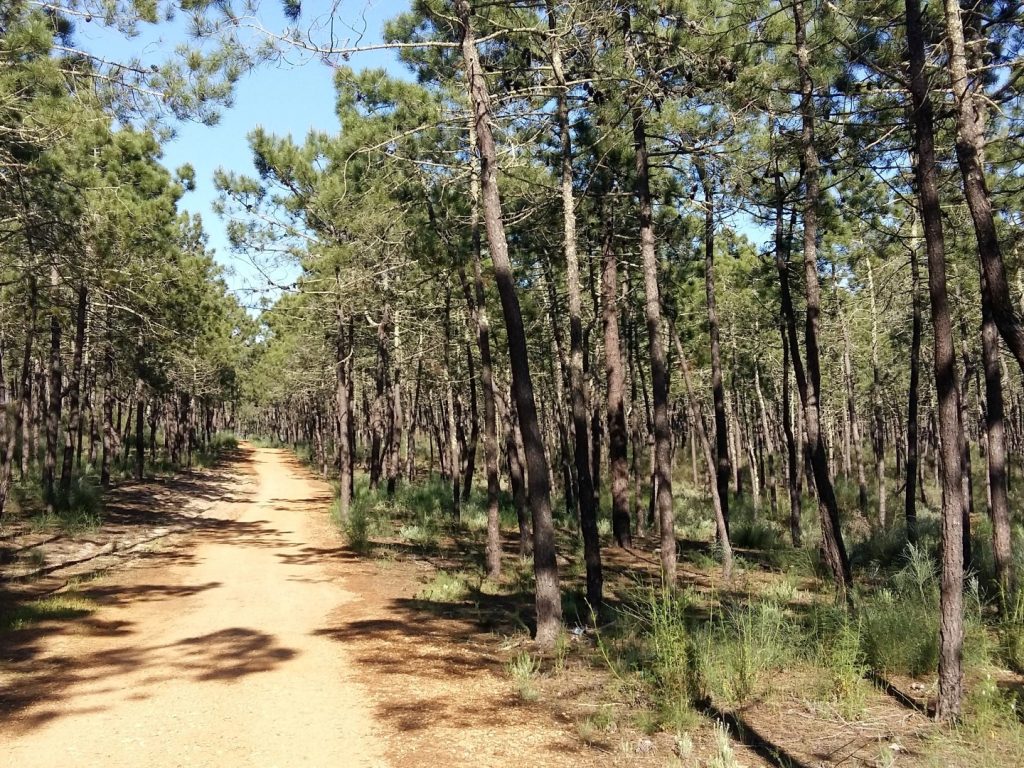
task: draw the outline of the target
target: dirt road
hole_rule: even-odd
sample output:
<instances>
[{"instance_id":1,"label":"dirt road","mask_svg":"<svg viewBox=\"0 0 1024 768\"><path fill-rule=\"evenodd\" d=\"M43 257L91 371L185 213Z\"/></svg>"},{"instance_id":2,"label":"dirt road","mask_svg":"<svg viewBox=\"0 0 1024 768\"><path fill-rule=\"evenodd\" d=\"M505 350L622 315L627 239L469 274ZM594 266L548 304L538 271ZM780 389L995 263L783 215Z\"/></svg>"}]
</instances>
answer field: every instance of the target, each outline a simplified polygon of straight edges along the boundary
<instances>
[{"instance_id":1,"label":"dirt road","mask_svg":"<svg viewBox=\"0 0 1024 768\"><path fill-rule=\"evenodd\" d=\"M453 623L413 617L401 607L411 596L408 578L389 577L386 565L359 560L346 550L328 520L329 490L281 451L244 447L210 497L213 503L196 530L141 558L132 566L80 587L81 595L98 606L89 616L19 631L0 643L0 763L11 768L101 766L236 766L523 765L580 763L568 755L574 745L563 727L538 721L509 703L509 689L498 660L470 644Z\"/></svg>"}]
</instances>

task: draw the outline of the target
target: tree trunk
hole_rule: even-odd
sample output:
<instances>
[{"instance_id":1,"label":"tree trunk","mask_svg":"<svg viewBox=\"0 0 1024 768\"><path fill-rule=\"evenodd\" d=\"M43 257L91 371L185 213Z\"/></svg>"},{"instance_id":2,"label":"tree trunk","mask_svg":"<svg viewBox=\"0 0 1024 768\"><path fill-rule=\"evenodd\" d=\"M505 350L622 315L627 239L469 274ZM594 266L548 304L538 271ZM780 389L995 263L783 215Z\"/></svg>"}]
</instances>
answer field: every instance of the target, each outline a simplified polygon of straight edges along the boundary
<instances>
[{"instance_id":1,"label":"tree trunk","mask_svg":"<svg viewBox=\"0 0 1024 768\"><path fill-rule=\"evenodd\" d=\"M145 411L144 388L144 382L141 376L137 377L135 399L135 478L139 481L144 480L145 458L145 448L144 415Z\"/></svg>"},{"instance_id":2,"label":"tree trunk","mask_svg":"<svg viewBox=\"0 0 1024 768\"><path fill-rule=\"evenodd\" d=\"M1012 545L1007 480L1007 455L998 330L983 292L982 305L982 323L983 363L985 383L985 421L987 441L986 453L990 504L989 509L992 528L995 571L1001 594L1000 604L1005 611L1006 605L1012 605L1016 590L1016 582L1013 568Z\"/></svg>"},{"instance_id":3,"label":"tree trunk","mask_svg":"<svg viewBox=\"0 0 1024 768\"><path fill-rule=\"evenodd\" d=\"M22 437L20 474L23 479L29 474L31 463L36 460L35 451L33 408L33 376L32 355L35 337L37 330L38 286L35 275L29 275L29 314L26 332L24 352L22 360L20 394L20 425Z\"/></svg>"},{"instance_id":4,"label":"tree trunk","mask_svg":"<svg viewBox=\"0 0 1024 768\"><path fill-rule=\"evenodd\" d=\"M948 64L957 117L956 154L962 178L965 198L973 221L983 279L982 284L983 299L987 302L995 325L1024 373L1024 328L1011 298L984 169L985 136L975 93L969 81L962 13L959 0L944 0L946 39L949 56Z\"/></svg>"},{"instance_id":5,"label":"tree trunk","mask_svg":"<svg viewBox=\"0 0 1024 768\"><path fill-rule=\"evenodd\" d=\"M920 469L919 464L919 440L918 436L919 422L919 388L920 354L922 331L922 321L919 294L919 271L917 255L917 243L920 225L916 211L914 215L912 244L910 255L911 275L912 327L909 376L905 474L906 484L904 507L908 543L916 545L918 541L918 535L916 505L916 495Z\"/></svg>"},{"instance_id":6,"label":"tree trunk","mask_svg":"<svg viewBox=\"0 0 1024 768\"><path fill-rule=\"evenodd\" d=\"M819 195L819 163L814 134L815 126L814 93L810 73L810 53L805 37L804 0L795 0L793 8L796 33L796 55L800 81L801 149L805 195L803 217L804 230L803 235L806 302L805 341L806 363L806 381L804 403L805 428L813 473L821 511L822 547L841 598L850 599L851 578L850 565L841 533L837 503L827 463L827 453L820 422L821 382L819 355L820 288L817 270L817 210Z\"/></svg>"},{"instance_id":7,"label":"tree trunk","mask_svg":"<svg viewBox=\"0 0 1024 768\"><path fill-rule=\"evenodd\" d=\"M724 386L721 363L719 326L716 302L714 265L715 230L714 185L702 161L694 165L703 187L704 201L704 262L707 320L710 342L711 378L715 429L716 467L715 476L726 529L729 525L729 479L732 468L730 460Z\"/></svg>"},{"instance_id":8,"label":"tree trunk","mask_svg":"<svg viewBox=\"0 0 1024 768\"><path fill-rule=\"evenodd\" d=\"M552 70L557 84L556 113L560 138L560 179L563 233L563 248L565 257L570 333L569 381L572 418L574 431L574 458L578 491L578 502L586 572L586 598L591 613L596 618L602 603L603 581L595 492L590 461L589 426L589 410L583 367L583 337L580 278L576 238L576 224L572 169L572 146L566 95L568 88L563 70L553 0L547 0L546 8L550 32L550 48Z\"/></svg>"},{"instance_id":9,"label":"tree trunk","mask_svg":"<svg viewBox=\"0 0 1024 768\"><path fill-rule=\"evenodd\" d=\"M629 473L627 463L627 444L628 438L624 404L625 376L619 334L617 257L614 245L614 226L610 212L604 211L603 215L604 227L602 249L602 316L607 387L607 418L609 442L609 465L613 532L617 545L629 549L632 545L629 506Z\"/></svg>"},{"instance_id":10,"label":"tree trunk","mask_svg":"<svg viewBox=\"0 0 1024 768\"><path fill-rule=\"evenodd\" d=\"M871 258L867 257L867 270L872 321L871 345L872 361L872 387L871 391L872 411L872 443L876 468L876 489L878 497L878 507L877 511L879 528L884 529L888 523L886 478L885 471L885 429L881 395L881 372L878 354L878 320Z\"/></svg>"},{"instance_id":11,"label":"tree trunk","mask_svg":"<svg viewBox=\"0 0 1024 768\"><path fill-rule=\"evenodd\" d=\"M401 472L401 461L400 456L401 450L402 416L400 370L400 337L397 313L392 326L394 348L393 353L393 371L391 379L391 409L389 429L388 456L388 463L386 483L386 493L389 498L393 498L395 493L399 476Z\"/></svg>"},{"instance_id":12,"label":"tree trunk","mask_svg":"<svg viewBox=\"0 0 1024 768\"><path fill-rule=\"evenodd\" d=\"M462 31L462 48L470 99L476 127L481 169L483 213L498 292L501 300L507 335L513 389L526 457L529 502L533 519L533 551L536 592L536 643L542 647L552 647L562 629L562 610L548 474L548 464L539 423L529 365L524 325L508 250L497 180L497 151L491 131L491 114L490 97L480 62L470 21L469 0L456 0L455 7Z\"/></svg>"},{"instance_id":13,"label":"tree trunk","mask_svg":"<svg viewBox=\"0 0 1024 768\"><path fill-rule=\"evenodd\" d=\"M82 426L80 399L88 301L86 285L82 282L78 289L72 368L68 389L68 419L60 478L60 496L66 498L70 490L72 476L75 445Z\"/></svg>"},{"instance_id":14,"label":"tree trunk","mask_svg":"<svg viewBox=\"0 0 1024 768\"><path fill-rule=\"evenodd\" d=\"M939 687L936 718L947 722L957 718L961 712L963 691L962 652L964 631L962 610L963 584L962 514L964 501L960 483L960 439L962 432L957 394L952 326L946 283L944 239L938 183L939 174L935 154L933 115L926 69L926 52L920 0L905 0L906 26L909 54L909 82L913 108L912 131L917 158L916 176L927 252L929 293L933 331L933 360L942 457L942 565L940 582Z\"/></svg>"},{"instance_id":15,"label":"tree trunk","mask_svg":"<svg viewBox=\"0 0 1024 768\"><path fill-rule=\"evenodd\" d=\"M653 491L660 535L660 557L663 582L668 587L674 589L676 581L676 548L671 473L671 436L668 412L668 376L662 319L657 257L653 224L653 207L649 181L649 165L646 141L646 125L640 106L632 108L632 127L635 156L635 192L638 202L638 214L645 299L645 317L649 343L653 412Z\"/></svg>"},{"instance_id":16,"label":"tree trunk","mask_svg":"<svg viewBox=\"0 0 1024 768\"><path fill-rule=\"evenodd\" d=\"M704 456L708 472L708 483L710 487L715 515L718 544L722 551L723 579L729 581L732 573L733 555L718 483L716 482L718 465L716 457L712 450L696 400L684 351L678 336L673 334L686 390L688 407Z\"/></svg>"},{"instance_id":17,"label":"tree trunk","mask_svg":"<svg viewBox=\"0 0 1024 768\"><path fill-rule=\"evenodd\" d=\"M352 417L350 407L350 385L348 373L349 344L346 343L346 324L340 302L341 298L339 293L336 314L337 326L335 344L335 406L337 410L338 431L337 436L337 456L339 479L339 517L344 521L348 519L352 497L352 490L348 480L353 459L350 426ZM336 270L336 284L340 293L340 272Z\"/></svg>"},{"instance_id":18,"label":"tree trunk","mask_svg":"<svg viewBox=\"0 0 1024 768\"><path fill-rule=\"evenodd\" d=\"M57 444L61 419L62 403L62 372L61 341L62 331L58 315L58 295L60 279L55 263L50 272L51 303L50 312L50 341L48 395L45 435L46 439L42 483L43 494L48 513L52 514L56 509L55 476L57 457Z\"/></svg>"}]
</instances>

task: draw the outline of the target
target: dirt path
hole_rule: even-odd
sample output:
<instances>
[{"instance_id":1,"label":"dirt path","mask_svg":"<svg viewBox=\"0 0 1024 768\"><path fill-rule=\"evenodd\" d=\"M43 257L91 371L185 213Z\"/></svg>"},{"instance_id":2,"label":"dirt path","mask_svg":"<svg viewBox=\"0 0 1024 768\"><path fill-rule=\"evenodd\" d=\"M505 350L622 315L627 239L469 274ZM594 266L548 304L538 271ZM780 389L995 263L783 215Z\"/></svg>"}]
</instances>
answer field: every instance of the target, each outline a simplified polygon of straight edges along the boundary
<instances>
[{"instance_id":1,"label":"dirt path","mask_svg":"<svg viewBox=\"0 0 1024 768\"><path fill-rule=\"evenodd\" d=\"M4 766L236 766L523 765L581 763L567 730L509 705L509 686L496 659L461 635L458 623L438 617L422 620L402 608L412 597L409 578L384 565L353 558L327 520L329 490L281 451L245 448L228 470L235 479L195 531L141 557L135 565L79 587L83 597L99 606L86 617L74 621L48 622L0 638L0 741Z\"/></svg>"}]
</instances>

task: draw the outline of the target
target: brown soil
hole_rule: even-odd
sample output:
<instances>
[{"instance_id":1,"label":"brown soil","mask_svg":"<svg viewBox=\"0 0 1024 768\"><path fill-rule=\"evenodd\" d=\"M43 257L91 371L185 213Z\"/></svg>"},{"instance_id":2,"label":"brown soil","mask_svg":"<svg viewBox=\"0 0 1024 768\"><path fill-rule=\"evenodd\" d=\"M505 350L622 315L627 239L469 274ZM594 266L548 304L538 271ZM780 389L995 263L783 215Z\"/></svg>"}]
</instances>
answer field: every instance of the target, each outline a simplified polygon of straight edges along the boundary
<instances>
[{"instance_id":1,"label":"brown soil","mask_svg":"<svg viewBox=\"0 0 1024 768\"><path fill-rule=\"evenodd\" d=\"M539 708L518 706L493 637L480 634L468 621L415 610L423 564L361 560L345 548L328 518L329 490L283 451L246 447L202 487L217 500L191 524L192 531L161 540L160 549L136 548L132 565L71 588L97 607L88 616L68 621L47 621L0 636L0 737L6 766L281 766L588 765L600 755L581 747L572 727ZM185 494L176 499L180 506L195 497ZM163 507L174 507L175 498L163 498Z\"/></svg>"}]
</instances>

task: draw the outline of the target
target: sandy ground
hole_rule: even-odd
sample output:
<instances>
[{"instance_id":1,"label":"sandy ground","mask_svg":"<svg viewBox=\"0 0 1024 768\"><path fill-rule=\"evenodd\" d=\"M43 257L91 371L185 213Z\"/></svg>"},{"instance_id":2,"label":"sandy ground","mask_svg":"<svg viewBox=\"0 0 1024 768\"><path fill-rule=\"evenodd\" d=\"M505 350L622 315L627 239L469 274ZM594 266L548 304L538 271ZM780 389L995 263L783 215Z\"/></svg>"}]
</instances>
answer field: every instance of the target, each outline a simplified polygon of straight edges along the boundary
<instances>
[{"instance_id":1,"label":"sandy ground","mask_svg":"<svg viewBox=\"0 0 1024 768\"><path fill-rule=\"evenodd\" d=\"M101 766L399 766L582 765L568 727L515 706L499 661L482 646L469 641L470 629L451 619L414 610L414 583L396 567L356 558L345 549L328 519L329 487L312 477L284 452L243 446L216 501L193 532L167 540L131 565L77 588L99 607L87 616L73 621L48 622L10 634L0 642L0 764L11 768Z\"/></svg>"}]
</instances>

